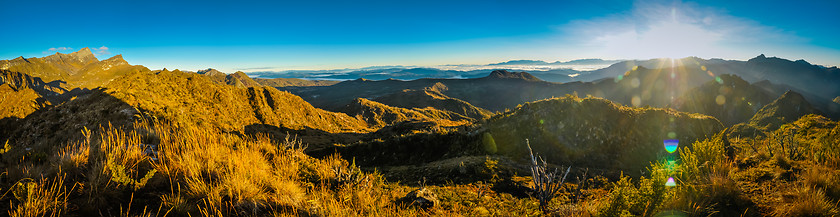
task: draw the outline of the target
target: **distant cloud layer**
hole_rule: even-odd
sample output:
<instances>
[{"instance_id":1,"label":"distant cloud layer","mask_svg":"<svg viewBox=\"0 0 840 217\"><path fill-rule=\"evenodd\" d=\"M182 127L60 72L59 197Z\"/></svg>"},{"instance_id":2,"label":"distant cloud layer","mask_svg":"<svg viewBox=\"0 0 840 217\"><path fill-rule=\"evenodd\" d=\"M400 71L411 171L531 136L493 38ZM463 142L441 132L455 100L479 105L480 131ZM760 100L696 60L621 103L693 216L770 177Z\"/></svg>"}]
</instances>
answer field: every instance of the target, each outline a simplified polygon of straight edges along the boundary
<instances>
[{"instance_id":1,"label":"distant cloud layer","mask_svg":"<svg viewBox=\"0 0 840 217\"><path fill-rule=\"evenodd\" d=\"M93 51L94 49L94 54L98 56L101 55L110 55L109 48L105 46L101 46L103 47L96 48L92 48Z\"/></svg>"}]
</instances>

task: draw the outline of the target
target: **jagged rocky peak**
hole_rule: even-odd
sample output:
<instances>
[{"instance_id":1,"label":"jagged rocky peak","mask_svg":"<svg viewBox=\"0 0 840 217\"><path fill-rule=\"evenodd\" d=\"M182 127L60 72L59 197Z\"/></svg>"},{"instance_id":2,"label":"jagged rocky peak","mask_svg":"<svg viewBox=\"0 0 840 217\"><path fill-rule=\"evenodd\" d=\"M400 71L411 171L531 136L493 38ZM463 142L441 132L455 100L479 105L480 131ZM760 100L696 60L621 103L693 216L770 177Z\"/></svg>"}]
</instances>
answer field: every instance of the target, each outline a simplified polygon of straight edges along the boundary
<instances>
[{"instance_id":1,"label":"jagged rocky peak","mask_svg":"<svg viewBox=\"0 0 840 217\"><path fill-rule=\"evenodd\" d=\"M520 79L530 81L540 81L540 79L526 72L510 72L506 70L494 70L486 78L507 79Z\"/></svg>"},{"instance_id":2,"label":"jagged rocky peak","mask_svg":"<svg viewBox=\"0 0 840 217\"><path fill-rule=\"evenodd\" d=\"M82 65L91 63L99 61L90 50L89 48L83 48L78 51L66 54L64 54L57 52L55 54L47 56L42 59L48 62L52 62L56 63L60 62L71 63L75 62Z\"/></svg>"},{"instance_id":3,"label":"jagged rocky peak","mask_svg":"<svg viewBox=\"0 0 840 217\"><path fill-rule=\"evenodd\" d=\"M79 50L80 51L73 52L67 55L70 57L80 61L81 62L85 62L98 61L98 60L88 47L86 47Z\"/></svg>"},{"instance_id":4,"label":"jagged rocky peak","mask_svg":"<svg viewBox=\"0 0 840 217\"><path fill-rule=\"evenodd\" d=\"M105 60L102 61L105 62L109 62L114 63L127 64L127 60L126 62L121 54L119 54Z\"/></svg>"},{"instance_id":5,"label":"jagged rocky peak","mask_svg":"<svg viewBox=\"0 0 840 217\"><path fill-rule=\"evenodd\" d=\"M70 53L71 56L78 57L90 57L94 56L90 49L88 47L84 47L86 48L83 48L78 51Z\"/></svg>"}]
</instances>

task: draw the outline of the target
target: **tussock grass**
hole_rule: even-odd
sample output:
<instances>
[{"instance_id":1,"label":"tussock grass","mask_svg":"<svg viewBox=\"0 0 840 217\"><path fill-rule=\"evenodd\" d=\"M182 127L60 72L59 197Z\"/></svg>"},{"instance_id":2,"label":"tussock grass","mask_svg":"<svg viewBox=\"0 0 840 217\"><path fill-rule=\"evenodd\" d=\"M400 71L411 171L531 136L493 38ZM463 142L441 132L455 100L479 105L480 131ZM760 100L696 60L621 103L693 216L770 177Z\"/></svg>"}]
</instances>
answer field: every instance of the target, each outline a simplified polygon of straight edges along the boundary
<instances>
[{"instance_id":1,"label":"tussock grass","mask_svg":"<svg viewBox=\"0 0 840 217\"><path fill-rule=\"evenodd\" d=\"M36 182L30 179L21 180L14 185L10 190L17 202L10 204L9 216L17 217L52 216L61 216L67 213L67 203L69 194L77 185L73 185L69 190L64 184L64 177L57 177L52 179L43 179Z\"/></svg>"},{"instance_id":2,"label":"tussock grass","mask_svg":"<svg viewBox=\"0 0 840 217\"><path fill-rule=\"evenodd\" d=\"M785 217L790 216L835 216L840 215L840 210L838 210L837 205L826 199L825 193L821 190L808 187L800 187L795 190L792 195L788 196L784 204L778 207L773 211L772 215L775 216Z\"/></svg>"},{"instance_id":3,"label":"tussock grass","mask_svg":"<svg viewBox=\"0 0 840 217\"><path fill-rule=\"evenodd\" d=\"M410 191L408 187L393 183L388 183L377 173L366 173L337 155L319 159L312 158L302 152L307 147L298 140L288 138L278 144L265 135L244 136L200 128L189 124L141 119L128 128L104 126L94 131L83 130L81 139L56 147L57 151L44 162L29 162L5 171L4 177L19 177L24 180L20 186L28 196L17 199L10 196L0 197L2 201L10 201L9 214L16 216L60 215L67 212L67 204L73 204L73 212L111 215L162 216L171 215L210 216L316 215L325 216L345 216L349 215L386 216L448 213L436 210L426 211L405 207L393 202Z\"/></svg>"}]
</instances>

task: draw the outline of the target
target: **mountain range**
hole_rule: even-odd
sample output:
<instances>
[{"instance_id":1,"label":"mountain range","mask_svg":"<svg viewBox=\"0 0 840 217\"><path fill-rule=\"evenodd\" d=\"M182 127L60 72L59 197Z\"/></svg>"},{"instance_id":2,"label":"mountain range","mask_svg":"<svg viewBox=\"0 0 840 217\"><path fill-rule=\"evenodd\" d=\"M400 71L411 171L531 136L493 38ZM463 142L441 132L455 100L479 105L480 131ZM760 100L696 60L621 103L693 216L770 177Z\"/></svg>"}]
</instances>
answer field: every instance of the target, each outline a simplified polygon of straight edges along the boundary
<instances>
[{"instance_id":1,"label":"mountain range","mask_svg":"<svg viewBox=\"0 0 840 217\"><path fill-rule=\"evenodd\" d=\"M531 176L537 158L549 169L563 164L578 182L562 186L563 201L555 200L553 207L593 205L584 209L607 213L615 204L627 214L643 215L633 207L649 206L648 199L665 187L665 158L679 156L680 171L670 175L689 191L672 191L684 200L657 200L664 206L654 210L698 208L700 214L727 213L773 213L800 203L801 198L819 200L831 208L840 194L831 184L840 161L836 154L839 105L838 68L763 56L744 61L694 58L610 61L595 59L555 63L535 61L511 61L472 71L395 66L375 67L358 71L318 74L299 72L296 78L269 78L269 74L225 73L211 68L196 71L156 70L128 63L119 55L100 61L87 48L71 53L0 61L0 165L7 169L0 176L0 189L13 189L13 196L0 196L0 202L10 204L9 212L36 199L31 189L44 189L45 180L62 180L54 189L79 187L64 193L64 209L87 215L121 212L132 204L150 204L183 216L213 213L218 215L321 214L342 210L358 215L387 213L381 215L466 214L538 215ZM587 65L613 63L598 70L584 71L560 67L538 72L498 69L494 66ZM416 182L422 190L440 192L440 200L429 210L400 202L418 192ZM678 142L678 151L663 150L663 143ZM547 74L567 77L562 81L546 81ZM306 78L351 79L342 81L310 80Z\"/></svg>"}]
</instances>

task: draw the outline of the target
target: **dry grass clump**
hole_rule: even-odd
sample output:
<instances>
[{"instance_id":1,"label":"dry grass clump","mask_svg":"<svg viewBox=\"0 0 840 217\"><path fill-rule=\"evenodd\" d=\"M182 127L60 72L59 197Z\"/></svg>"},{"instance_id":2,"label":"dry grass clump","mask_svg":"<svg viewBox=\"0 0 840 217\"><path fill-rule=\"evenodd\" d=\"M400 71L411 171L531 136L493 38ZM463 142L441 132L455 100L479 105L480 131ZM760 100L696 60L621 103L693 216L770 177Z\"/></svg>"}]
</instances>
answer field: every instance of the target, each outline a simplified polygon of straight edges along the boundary
<instances>
[{"instance_id":1,"label":"dry grass clump","mask_svg":"<svg viewBox=\"0 0 840 217\"><path fill-rule=\"evenodd\" d=\"M784 203L775 209L771 215L776 216L785 217L790 216L835 216L840 215L840 211L836 206L836 204L827 199L824 192L822 190L808 187L799 187L792 194L786 195Z\"/></svg>"},{"instance_id":2,"label":"dry grass clump","mask_svg":"<svg viewBox=\"0 0 840 217\"><path fill-rule=\"evenodd\" d=\"M813 188L822 190L828 198L835 200L835 201L840 200L840 173L836 170L830 168L818 166L815 166L803 171L800 175L806 186Z\"/></svg>"},{"instance_id":3,"label":"dry grass clump","mask_svg":"<svg viewBox=\"0 0 840 217\"><path fill-rule=\"evenodd\" d=\"M58 177L51 179L43 179L36 182L30 179L21 180L11 187L5 194L12 194L16 202L10 203L8 215L13 217L46 216L61 216L67 212L67 203L69 194L77 186L73 185L69 191L64 184L64 177Z\"/></svg>"}]
</instances>

